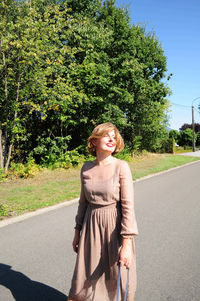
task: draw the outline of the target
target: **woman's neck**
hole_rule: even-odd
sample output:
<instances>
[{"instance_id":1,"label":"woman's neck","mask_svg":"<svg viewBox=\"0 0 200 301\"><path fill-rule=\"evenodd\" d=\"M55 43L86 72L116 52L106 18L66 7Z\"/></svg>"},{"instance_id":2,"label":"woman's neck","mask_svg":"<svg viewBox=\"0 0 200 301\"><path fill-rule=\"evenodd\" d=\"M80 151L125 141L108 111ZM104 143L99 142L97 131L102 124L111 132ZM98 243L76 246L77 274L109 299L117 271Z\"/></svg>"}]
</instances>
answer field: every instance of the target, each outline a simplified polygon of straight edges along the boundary
<instances>
[{"instance_id":1,"label":"woman's neck","mask_svg":"<svg viewBox=\"0 0 200 301\"><path fill-rule=\"evenodd\" d=\"M111 160L112 162L114 158L113 158L112 154L107 154L103 153L99 152L101 153L97 153L96 160L97 165L105 165L111 162Z\"/></svg>"}]
</instances>

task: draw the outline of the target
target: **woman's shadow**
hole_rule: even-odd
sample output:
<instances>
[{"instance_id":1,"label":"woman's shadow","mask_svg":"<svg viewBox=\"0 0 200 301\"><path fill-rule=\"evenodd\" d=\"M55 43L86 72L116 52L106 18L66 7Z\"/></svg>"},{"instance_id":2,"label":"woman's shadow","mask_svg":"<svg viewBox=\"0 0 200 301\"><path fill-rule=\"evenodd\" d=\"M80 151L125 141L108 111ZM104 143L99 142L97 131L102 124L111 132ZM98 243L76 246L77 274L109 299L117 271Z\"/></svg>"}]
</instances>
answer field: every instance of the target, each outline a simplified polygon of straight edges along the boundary
<instances>
[{"instance_id":1,"label":"woman's shadow","mask_svg":"<svg viewBox=\"0 0 200 301\"><path fill-rule=\"evenodd\" d=\"M4 286L11 291L12 294L14 298L14 300L19 301L65 301L67 300L67 296L55 289L49 286L39 282L33 281L22 273L17 271L12 270L12 267L8 265L0 263L0 285Z\"/></svg>"}]
</instances>

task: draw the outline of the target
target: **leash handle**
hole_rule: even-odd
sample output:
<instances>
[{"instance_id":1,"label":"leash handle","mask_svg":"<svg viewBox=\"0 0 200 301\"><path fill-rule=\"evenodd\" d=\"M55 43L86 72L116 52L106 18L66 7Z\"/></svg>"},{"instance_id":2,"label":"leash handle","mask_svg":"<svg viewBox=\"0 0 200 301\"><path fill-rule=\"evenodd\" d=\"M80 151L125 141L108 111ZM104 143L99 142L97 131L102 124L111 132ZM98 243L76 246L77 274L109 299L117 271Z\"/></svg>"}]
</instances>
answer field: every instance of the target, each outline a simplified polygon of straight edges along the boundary
<instances>
[{"instance_id":1,"label":"leash handle","mask_svg":"<svg viewBox=\"0 0 200 301\"><path fill-rule=\"evenodd\" d=\"M120 263L118 265L118 272L117 287L117 297L116 301L119 301L120 285L121 274ZM125 293L124 297L124 301L128 300L127 299L128 290L129 278L129 270L128 268L127 275L127 279Z\"/></svg>"}]
</instances>

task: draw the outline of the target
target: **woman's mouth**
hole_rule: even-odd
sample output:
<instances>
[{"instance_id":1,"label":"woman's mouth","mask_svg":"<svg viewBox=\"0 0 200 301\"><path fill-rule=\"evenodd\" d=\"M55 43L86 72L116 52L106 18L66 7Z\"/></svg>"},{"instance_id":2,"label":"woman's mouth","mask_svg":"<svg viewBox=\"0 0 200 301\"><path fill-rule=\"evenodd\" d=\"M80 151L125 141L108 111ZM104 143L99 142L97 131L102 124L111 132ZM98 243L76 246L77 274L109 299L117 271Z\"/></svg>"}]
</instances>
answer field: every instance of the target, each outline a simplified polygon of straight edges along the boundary
<instances>
[{"instance_id":1,"label":"woman's mouth","mask_svg":"<svg viewBox=\"0 0 200 301\"><path fill-rule=\"evenodd\" d=\"M114 145L111 143L110 143L105 144L109 147L113 147Z\"/></svg>"}]
</instances>

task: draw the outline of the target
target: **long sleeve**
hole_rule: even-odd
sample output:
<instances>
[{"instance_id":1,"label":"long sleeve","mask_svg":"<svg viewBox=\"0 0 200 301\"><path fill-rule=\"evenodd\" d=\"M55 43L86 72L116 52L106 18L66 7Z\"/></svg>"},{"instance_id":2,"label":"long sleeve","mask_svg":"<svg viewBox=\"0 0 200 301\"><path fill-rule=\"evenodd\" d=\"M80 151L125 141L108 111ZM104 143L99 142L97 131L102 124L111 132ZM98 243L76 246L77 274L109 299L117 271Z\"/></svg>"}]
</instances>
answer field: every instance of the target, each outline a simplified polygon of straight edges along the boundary
<instances>
[{"instance_id":1,"label":"long sleeve","mask_svg":"<svg viewBox=\"0 0 200 301\"><path fill-rule=\"evenodd\" d=\"M133 185L132 176L128 163L124 161L121 162L120 171L120 185L121 205L122 214L121 225L121 232L120 234L125 237L135 235L139 234L138 233L137 223L136 221L134 209L134 196Z\"/></svg>"},{"instance_id":2,"label":"long sleeve","mask_svg":"<svg viewBox=\"0 0 200 301\"><path fill-rule=\"evenodd\" d=\"M85 196L83 185L83 168L82 166L81 173L81 191L79 200L79 204L77 214L75 219L76 225L75 224L75 229L80 230L82 229L82 226L85 214L88 204L87 200Z\"/></svg>"}]
</instances>

